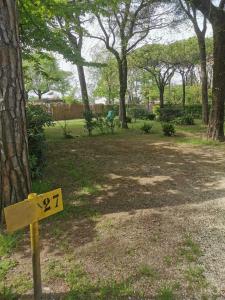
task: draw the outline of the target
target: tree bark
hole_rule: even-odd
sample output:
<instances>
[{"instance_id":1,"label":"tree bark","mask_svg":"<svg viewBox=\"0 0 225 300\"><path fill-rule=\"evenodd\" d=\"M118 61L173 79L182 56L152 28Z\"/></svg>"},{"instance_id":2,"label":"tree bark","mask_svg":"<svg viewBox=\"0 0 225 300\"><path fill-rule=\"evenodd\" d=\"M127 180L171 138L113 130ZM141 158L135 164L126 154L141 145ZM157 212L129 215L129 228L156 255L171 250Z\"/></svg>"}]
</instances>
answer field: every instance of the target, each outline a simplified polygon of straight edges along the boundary
<instances>
[{"instance_id":1,"label":"tree bark","mask_svg":"<svg viewBox=\"0 0 225 300\"><path fill-rule=\"evenodd\" d=\"M160 97L160 108L163 108L164 106L164 87L159 87Z\"/></svg>"},{"instance_id":2,"label":"tree bark","mask_svg":"<svg viewBox=\"0 0 225 300\"><path fill-rule=\"evenodd\" d=\"M85 77L84 68L83 66L77 65L77 69L78 73L79 81L81 89L82 100L84 105L85 110L86 112L90 111L89 99L88 98L87 86Z\"/></svg>"},{"instance_id":3,"label":"tree bark","mask_svg":"<svg viewBox=\"0 0 225 300\"><path fill-rule=\"evenodd\" d=\"M208 125L209 121L209 116L208 97L208 84L207 65L207 56L206 49L205 38L204 37L200 37L198 36L199 51L200 55L201 73L201 78L202 98L202 120L203 124Z\"/></svg>"},{"instance_id":4,"label":"tree bark","mask_svg":"<svg viewBox=\"0 0 225 300\"><path fill-rule=\"evenodd\" d=\"M216 25L215 23L213 27L214 39L214 51L213 82L212 108L211 112L210 119L208 129L208 138L215 140L224 141L224 112L225 90L225 86L224 82L225 78L225 14L224 19L222 23L219 19Z\"/></svg>"},{"instance_id":5,"label":"tree bark","mask_svg":"<svg viewBox=\"0 0 225 300\"><path fill-rule=\"evenodd\" d=\"M185 74L181 74L182 78L182 103L183 109L185 109L186 99L186 81Z\"/></svg>"},{"instance_id":6,"label":"tree bark","mask_svg":"<svg viewBox=\"0 0 225 300\"><path fill-rule=\"evenodd\" d=\"M121 127L126 129L128 128L127 124L126 115L126 98L125 100L127 89L127 61L126 57L124 57L120 60L118 60L119 75L120 93L120 115Z\"/></svg>"},{"instance_id":7,"label":"tree bark","mask_svg":"<svg viewBox=\"0 0 225 300\"><path fill-rule=\"evenodd\" d=\"M21 57L21 51L19 45L19 40L16 5L16 0L0 0L0 172L0 218L2 218L2 208L22 200L26 199L31 189L31 184L29 171L28 154L28 146L26 125L25 104L25 93L23 79Z\"/></svg>"}]
</instances>

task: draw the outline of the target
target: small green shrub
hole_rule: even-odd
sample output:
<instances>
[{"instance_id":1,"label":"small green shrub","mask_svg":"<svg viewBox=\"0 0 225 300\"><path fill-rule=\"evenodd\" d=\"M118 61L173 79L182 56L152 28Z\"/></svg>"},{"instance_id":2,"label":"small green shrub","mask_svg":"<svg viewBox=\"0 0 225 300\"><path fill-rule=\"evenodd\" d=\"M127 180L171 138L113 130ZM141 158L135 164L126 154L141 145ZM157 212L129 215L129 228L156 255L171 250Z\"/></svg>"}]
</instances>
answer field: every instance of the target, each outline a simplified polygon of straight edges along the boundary
<instances>
[{"instance_id":1,"label":"small green shrub","mask_svg":"<svg viewBox=\"0 0 225 300\"><path fill-rule=\"evenodd\" d=\"M132 107L127 110L129 116L131 116L136 122L136 119L149 120L153 120L151 119L152 115L152 114L148 112L145 108L141 107Z\"/></svg>"},{"instance_id":2,"label":"small green shrub","mask_svg":"<svg viewBox=\"0 0 225 300\"><path fill-rule=\"evenodd\" d=\"M160 108L160 121L165 122L170 122L179 117L182 117L184 113L182 108L174 106L165 106L164 108Z\"/></svg>"},{"instance_id":3,"label":"small green shrub","mask_svg":"<svg viewBox=\"0 0 225 300\"><path fill-rule=\"evenodd\" d=\"M154 105L152 110L154 115L157 117L155 118L159 118L160 116L160 106L158 105Z\"/></svg>"},{"instance_id":4,"label":"small green shrub","mask_svg":"<svg viewBox=\"0 0 225 300\"><path fill-rule=\"evenodd\" d=\"M45 126L50 126L54 125L52 117L49 113L45 111L43 107L35 105L28 105L26 109L27 125L28 142L29 148L29 159L31 174L32 178L37 178L41 176L43 168L46 162L45 159L45 155L46 147L44 129Z\"/></svg>"},{"instance_id":5,"label":"small green shrub","mask_svg":"<svg viewBox=\"0 0 225 300\"><path fill-rule=\"evenodd\" d=\"M140 130L141 128L141 132L142 131L147 134L149 134L153 126L151 123L145 123L141 126Z\"/></svg>"},{"instance_id":6,"label":"small green shrub","mask_svg":"<svg viewBox=\"0 0 225 300\"><path fill-rule=\"evenodd\" d=\"M71 131L68 124L67 120L63 120L65 121L63 123L59 123L61 128L62 128L63 133L63 137L67 139L71 139L73 138L73 134L72 136Z\"/></svg>"},{"instance_id":7,"label":"small green shrub","mask_svg":"<svg viewBox=\"0 0 225 300\"><path fill-rule=\"evenodd\" d=\"M175 126L173 124L169 123L163 123L162 125L162 129L165 136L173 136L175 133Z\"/></svg>"},{"instance_id":8,"label":"small green shrub","mask_svg":"<svg viewBox=\"0 0 225 300\"><path fill-rule=\"evenodd\" d=\"M98 115L96 115L96 120L94 122L94 128L95 126L97 130L98 129L101 134L105 134L107 129L106 128L106 122L105 118L102 117Z\"/></svg>"},{"instance_id":9,"label":"small green shrub","mask_svg":"<svg viewBox=\"0 0 225 300\"><path fill-rule=\"evenodd\" d=\"M194 119L193 115L189 114L186 114L181 117L177 118L174 120L174 124L179 125L194 125Z\"/></svg>"},{"instance_id":10,"label":"small green shrub","mask_svg":"<svg viewBox=\"0 0 225 300\"><path fill-rule=\"evenodd\" d=\"M88 131L88 135L91 136L92 134L93 129L96 127L96 122L94 120L94 116L92 111L85 111L84 114L85 123L84 128Z\"/></svg>"},{"instance_id":11,"label":"small green shrub","mask_svg":"<svg viewBox=\"0 0 225 300\"><path fill-rule=\"evenodd\" d=\"M132 117L128 116L126 116L126 122L128 123L132 123Z\"/></svg>"},{"instance_id":12,"label":"small green shrub","mask_svg":"<svg viewBox=\"0 0 225 300\"><path fill-rule=\"evenodd\" d=\"M153 113L151 113L149 112L146 117L147 120L155 120L156 119L156 115Z\"/></svg>"}]
</instances>

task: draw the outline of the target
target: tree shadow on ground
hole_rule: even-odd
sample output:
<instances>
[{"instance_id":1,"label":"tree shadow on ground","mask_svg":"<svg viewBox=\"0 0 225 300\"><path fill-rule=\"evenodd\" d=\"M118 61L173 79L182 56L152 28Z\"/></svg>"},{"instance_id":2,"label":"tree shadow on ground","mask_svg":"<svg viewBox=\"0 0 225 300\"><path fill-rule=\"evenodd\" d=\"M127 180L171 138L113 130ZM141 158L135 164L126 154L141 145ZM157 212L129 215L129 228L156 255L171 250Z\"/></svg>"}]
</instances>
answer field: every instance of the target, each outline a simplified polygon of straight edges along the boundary
<instances>
[{"instance_id":1,"label":"tree shadow on ground","mask_svg":"<svg viewBox=\"0 0 225 300\"><path fill-rule=\"evenodd\" d=\"M153 209L201 203L225 197L225 174L224 165L225 159L222 152L205 147L199 149L195 147L178 147L168 143L140 140L135 141L118 139L112 139L110 144L99 140L87 145L90 141L86 139L78 142L72 142L68 149L79 147L79 154L68 151L66 163L69 161L72 168L78 172L84 171L83 178L92 176L89 182L93 185L99 184L102 188L95 194L84 194L85 201L77 203L76 192L76 182L73 189L73 178L69 178L64 167L58 178L53 176L55 186L61 186L64 194L65 212L58 216L52 221L43 222L41 228L41 235L44 243L48 244L48 251L59 255L63 251L58 251L56 246L59 242L67 241L69 246L70 242L77 247L81 246L92 241L96 234L95 227L98 221L96 216L114 213L126 212L132 214L141 209ZM60 162L62 149L58 149L53 159ZM84 161L89 168L82 167L79 171L79 163ZM218 180L224 181L219 187ZM60 145L63 149L67 151L64 146ZM51 165L48 171L52 172ZM26 254L21 247L22 253Z\"/></svg>"}]
</instances>

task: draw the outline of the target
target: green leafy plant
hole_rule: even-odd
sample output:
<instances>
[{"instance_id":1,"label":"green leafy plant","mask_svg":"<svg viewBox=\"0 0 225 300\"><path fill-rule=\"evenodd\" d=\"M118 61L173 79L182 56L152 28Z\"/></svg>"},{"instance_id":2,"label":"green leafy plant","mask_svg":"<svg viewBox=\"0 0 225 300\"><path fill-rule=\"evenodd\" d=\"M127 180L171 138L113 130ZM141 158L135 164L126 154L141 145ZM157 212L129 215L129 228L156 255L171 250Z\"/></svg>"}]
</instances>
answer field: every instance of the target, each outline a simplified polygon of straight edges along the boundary
<instances>
[{"instance_id":1,"label":"green leafy plant","mask_svg":"<svg viewBox=\"0 0 225 300\"><path fill-rule=\"evenodd\" d=\"M47 127L54 125L52 117L42 106L32 105L28 105L26 110L27 122L28 143L29 147L29 158L31 173L32 178L36 178L41 176L43 168L46 163L45 153L46 147L44 129L47 125Z\"/></svg>"},{"instance_id":2,"label":"green leafy plant","mask_svg":"<svg viewBox=\"0 0 225 300\"><path fill-rule=\"evenodd\" d=\"M64 138L68 139L72 139L73 138L73 134L72 136L71 131L68 124L67 120L63 120L65 121L62 123L60 123L60 125L62 129Z\"/></svg>"},{"instance_id":3,"label":"green leafy plant","mask_svg":"<svg viewBox=\"0 0 225 300\"><path fill-rule=\"evenodd\" d=\"M153 126L151 123L144 123L141 127L140 129L142 129L140 130L147 134L149 134L150 133Z\"/></svg>"},{"instance_id":4,"label":"green leafy plant","mask_svg":"<svg viewBox=\"0 0 225 300\"><path fill-rule=\"evenodd\" d=\"M126 116L126 122L128 123L132 123L132 117L128 116Z\"/></svg>"},{"instance_id":5,"label":"green leafy plant","mask_svg":"<svg viewBox=\"0 0 225 300\"><path fill-rule=\"evenodd\" d=\"M162 129L165 136L173 136L175 133L175 126L173 124L169 123L162 123Z\"/></svg>"},{"instance_id":6,"label":"green leafy plant","mask_svg":"<svg viewBox=\"0 0 225 300\"><path fill-rule=\"evenodd\" d=\"M194 117L190 114L186 114L181 117L177 118L174 120L174 124L181 125L194 125Z\"/></svg>"},{"instance_id":7,"label":"green leafy plant","mask_svg":"<svg viewBox=\"0 0 225 300\"><path fill-rule=\"evenodd\" d=\"M93 129L96 127L96 122L94 121L94 117L92 111L85 111L84 114L85 124L84 128L88 131L88 135L91 136L92 134Z\"/></svg>"}]
</instances>

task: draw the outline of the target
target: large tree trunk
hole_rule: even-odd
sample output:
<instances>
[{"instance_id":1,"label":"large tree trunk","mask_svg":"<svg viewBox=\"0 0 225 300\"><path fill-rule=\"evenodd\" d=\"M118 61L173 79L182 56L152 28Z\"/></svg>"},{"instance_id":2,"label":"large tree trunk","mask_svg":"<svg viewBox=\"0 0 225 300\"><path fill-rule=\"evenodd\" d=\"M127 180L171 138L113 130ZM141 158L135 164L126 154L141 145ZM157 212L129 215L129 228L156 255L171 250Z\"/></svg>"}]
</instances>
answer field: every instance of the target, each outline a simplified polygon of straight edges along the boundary
<instances>
[{"instance_id":1,"label":"large tree trunk","mask_svg":"<svg viewBox=\"0 0 225 300\"><path fill-rule=\"evenodd\" d=\"M186 81L185 74L181 74L182 78L182 103L183 109L185 109L186 101Z\"/></svg>"},{"instance_id":2,"label":"large tree trunk","mask_svg":"<svg viewBox=\"0 0 225 300\"><path fill-rule=\"evenodd\" d=\"M120 93L120 119L122 128L128 129L127 123L126 116L126 102L125 98L127 90L127 60L125 56L123 59L118 61L119 75Z\"/></svg>"},{"instance_id":3,"label":"large tree trunk","mask_svg":"<svg viewBox=\"0 0 225 300\"><path fill-rule=\"evenodd\" d=\"M21 56L21 52L19 47L19 43L16 4L16 0L0 0L0 172L0 217L1 219L3 206L4 207L25 199L28 195L31 189L28 161L28 147L26 126L25 105L25 94L22 71Z\"/></svg>"},{"instance_id":4,"label":"large tree trunk","mask_svg":"<svg viewBox=\"0 0 225 300\"><path fill-rule=\"evenodd\" d=\"M205 38L198 37L198 41L200 54L201 72L201 76L202 96L202 120L203 124L208 125L209 120L209 116L208 97L208 84L207 65L207 56L206 49Z\"/></svg>"},{"instance_id":5,"label":"large tree trunk","mask_svg":"<svg viewBox=\"0 0 225 300\"><path fill-rule=\"evenodd\" d=\"M89 99L88 98L87 86L85 77L84 68L83 66L78 65L77 68L79 80L81 91L82 99L86 113L88 111L90 111Z\"/></svg>"},{"instance_id":6,"label":"large tree trunk","mask_svg":"<svg viewBox=\"0 0 225 300\"><path fill-rule=\"evenodd\" d=\"M224 141L224 112L225 90L225 32L225 16L224 18L224 22L218 22L213 26L214 38L214 51L213 82L212 108L211 112L210 119L208 129L208 138L215 140Z\"/></svg>"},{"instance_id":7,"label":"large tree trunk","mask_svg":"<svg viewBox=\"0 0 225 300\"><path fill-rule=\"evenodd\" d=\"M163 108L164 106L164 87L159 87L160 99L160 108Z\"/></svg>"}]
</instances>

